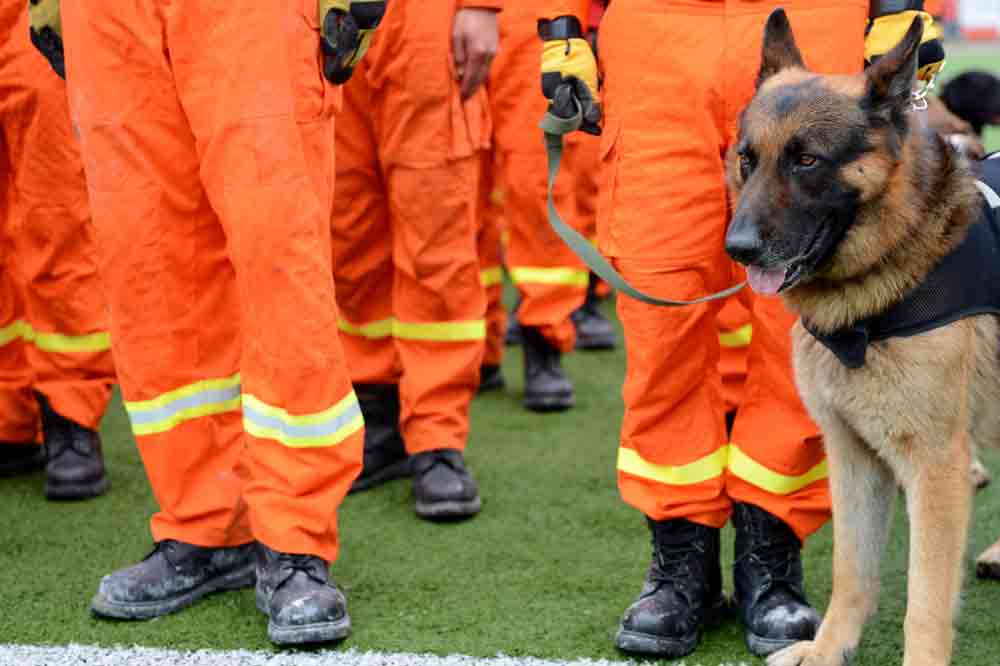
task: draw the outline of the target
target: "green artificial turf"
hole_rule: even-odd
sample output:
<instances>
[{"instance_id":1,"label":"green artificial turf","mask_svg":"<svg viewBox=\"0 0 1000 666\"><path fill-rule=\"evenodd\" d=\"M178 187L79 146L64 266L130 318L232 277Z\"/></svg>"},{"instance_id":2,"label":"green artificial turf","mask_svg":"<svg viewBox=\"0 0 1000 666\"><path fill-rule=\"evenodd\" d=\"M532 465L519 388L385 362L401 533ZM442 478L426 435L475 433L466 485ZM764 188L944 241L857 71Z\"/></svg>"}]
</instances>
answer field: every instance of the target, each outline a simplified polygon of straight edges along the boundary
<instances>
[{"instance_id":1,"label":"green artificial turf","mask_svg":"<svg viewBox=\"0 0 1000 666\"><path fill-rule=\"evenodd\" d=\"M398 482L348 499L341 512L342 554L333 575L347 591L355 632L345 645L366 650L494 655L499 652L548 658L619 658L610 643L621 612L638 592L649 555L644 518L618 499L614 470L624 362L623 351L572 354L565 363L577 386L578 406L566 414L534 415L520 408L521 352L513 349L503 363L509 389L477 399L472 409L472 434L467 457L479 481L484 503L482 515L465 524L427 525L414 517L408 482ZM42 499L43 475L0 480L0 601L0 643L143 645L182 648L267 648L264 619L255 609L251 591L218 595L176 615L144 623L101 622L88 615L88 603L102 574L141 559L150 546L146 519L156 509L118 400L105 419L103 431L112 489L104 498L80 504L52 504ZM1000 481L976 496L963 608L958 624L955 665L994 666L1000 662L1000 634L997 630L1000 584L972 578L972 557L1000 536ZM890 666L900 665L906 578L907 537L904 511L900 510L885 561L880 613L867 629L856 664ZM757 661L746 652L738 626L731 622L709 634L687 666ZM805 554L809 595L823 609L830 595L831 533L829 526L810 539ZM1000 58L975 53L954 55L948 72L1000 62ZM724 556L727 574L732 555L732 533L726 530ZM987 464L1000 475L1000 455L987 453ZM994 150L1000 149L996 131L988 139Z\"/></svg>"}]
</instances>

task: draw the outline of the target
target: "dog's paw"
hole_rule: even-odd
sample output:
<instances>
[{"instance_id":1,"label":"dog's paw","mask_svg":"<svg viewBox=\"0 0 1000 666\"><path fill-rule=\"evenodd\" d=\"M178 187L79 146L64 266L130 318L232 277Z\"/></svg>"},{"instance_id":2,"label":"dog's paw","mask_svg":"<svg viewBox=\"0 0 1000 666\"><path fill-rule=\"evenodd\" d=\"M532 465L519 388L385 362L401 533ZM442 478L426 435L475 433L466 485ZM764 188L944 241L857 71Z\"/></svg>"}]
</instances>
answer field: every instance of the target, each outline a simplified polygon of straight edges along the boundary
<instances>
[{"instance_id":1,"label":"dog's paw","mask_svg":"<svg viewBox=\"0 0 1000 666\"><path fill-rule=\"evenodd\" d=\"M835 657L821 653L817 643L813 641L802 641L794 644L769 656L766 662L767 666L844 666L845 660L840 651Z\"/></svg>"},{"instance_id":2,"label":"dog's paw","mask_svg":"<svg viewBox=\"0 0 1000 666\"><path fill-rule=\"evenodd\" d=\"M976 573L977 577L985 579L1000 579L1000 540L998 542L985 551L977 558L976 567Z\"/></svg>"}]
</instances>

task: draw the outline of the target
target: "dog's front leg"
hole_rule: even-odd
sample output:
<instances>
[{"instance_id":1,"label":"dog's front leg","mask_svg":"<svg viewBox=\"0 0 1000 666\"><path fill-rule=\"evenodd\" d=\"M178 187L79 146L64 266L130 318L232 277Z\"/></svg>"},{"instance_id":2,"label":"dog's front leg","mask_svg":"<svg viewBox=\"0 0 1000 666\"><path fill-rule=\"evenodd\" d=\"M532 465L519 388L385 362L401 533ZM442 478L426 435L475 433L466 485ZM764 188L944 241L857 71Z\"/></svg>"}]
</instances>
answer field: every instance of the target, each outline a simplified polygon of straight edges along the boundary
<instances>
[{"instance_id":1,"label":"dog's front leg","mask_svg":"<svg viewBox=\"0 0 1000 666\"><path fill-rule=\"evenodd\" d=\"M948 666L951 662L953 635L953 623L958 604L971 503L969 468L970 457L966 428L959 428L950 438L944 451L939 442L924 441L912 447L913 474L904 481L910 518L910 552L908 576L908 600L905 624L904 666Z\"/></svg>"},{"instance_id":2,"label":"dog's front leg","mask_svg":"<svg viewBox=\"0 0 1000 666\"><path fill-rule=\"evenodd\" d=\"M770 656L767 666L842 666L858 645L865 621L877 608L879 585L879 565L887 541L898 487L893 474L865 443L839 419L831 416L823 425L829 464L829 477L833 508L834 542L833 588L831 600L820 629L814 641L798 643Z\"/></svg>"}]
</instances>

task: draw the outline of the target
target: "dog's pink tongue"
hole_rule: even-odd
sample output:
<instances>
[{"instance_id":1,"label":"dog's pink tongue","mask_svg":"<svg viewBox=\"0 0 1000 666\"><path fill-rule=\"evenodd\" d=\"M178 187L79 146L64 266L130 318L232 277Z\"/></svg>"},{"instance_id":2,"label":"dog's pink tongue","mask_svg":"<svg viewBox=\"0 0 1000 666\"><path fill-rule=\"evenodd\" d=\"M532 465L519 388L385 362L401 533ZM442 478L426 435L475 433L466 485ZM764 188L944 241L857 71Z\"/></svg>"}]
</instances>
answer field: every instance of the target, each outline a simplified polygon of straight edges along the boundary
<instances>
[{"instance_id":1,"label":"dog's pink tongue","mask_svg":"<svg viewBox=\"0 0 1000 666\"><path fill-rule=\"evenodd\" d=\"M753 266L747 267L747 273L749 284L754 291L761 294L772 295L777 294L779 289L784 282L786 274L786 268L778 269L768 270Z\"/></svg>"}]
</instances>

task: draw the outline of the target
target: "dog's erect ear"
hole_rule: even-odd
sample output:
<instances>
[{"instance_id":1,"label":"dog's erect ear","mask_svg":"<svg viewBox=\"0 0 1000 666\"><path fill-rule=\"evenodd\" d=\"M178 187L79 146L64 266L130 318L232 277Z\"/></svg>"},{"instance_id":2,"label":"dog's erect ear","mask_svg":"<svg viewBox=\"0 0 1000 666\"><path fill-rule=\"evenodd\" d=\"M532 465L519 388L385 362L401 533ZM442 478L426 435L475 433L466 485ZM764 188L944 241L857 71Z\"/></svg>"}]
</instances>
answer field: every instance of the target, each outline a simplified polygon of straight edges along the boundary
<instances>
[{"instance_id":1,"label":"dog's erect ear","mask_svg":"<svg viewBox=\"0 0 1000 666\"><path fill-rule=\"evenodd\" d=\"M756 83L758 89L764 81L781 70L791 67L804 67L804 62L800 52L795 42L791 27L784 9L778 8L771 13L765 27L761 60L761 64Z\"/></svg>"},{"instance_id":2,"label":"dog's erect ear","mask_svg":"<svg viewBox=\"0 0 1000 666\"><path fill-rule=\"evenodd\" d=\"M923 22L920 17L916 17L903 38L894 48L867 68L866 73L868 82L865 102L869 110L899 125L901 120L905 124L905 113L910 108L912 92L916 77L919 48L923 32Z\"/></svg>"}]
</instances>

